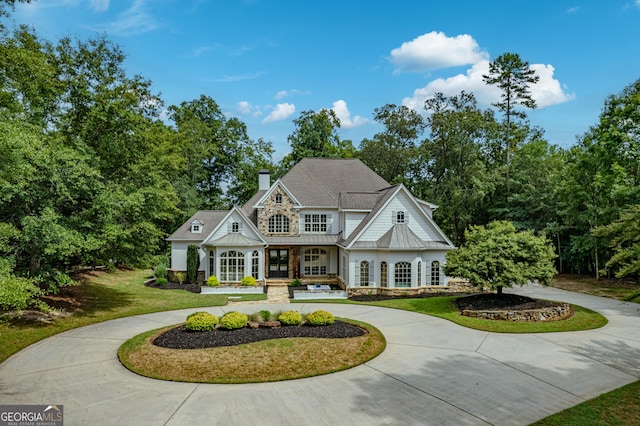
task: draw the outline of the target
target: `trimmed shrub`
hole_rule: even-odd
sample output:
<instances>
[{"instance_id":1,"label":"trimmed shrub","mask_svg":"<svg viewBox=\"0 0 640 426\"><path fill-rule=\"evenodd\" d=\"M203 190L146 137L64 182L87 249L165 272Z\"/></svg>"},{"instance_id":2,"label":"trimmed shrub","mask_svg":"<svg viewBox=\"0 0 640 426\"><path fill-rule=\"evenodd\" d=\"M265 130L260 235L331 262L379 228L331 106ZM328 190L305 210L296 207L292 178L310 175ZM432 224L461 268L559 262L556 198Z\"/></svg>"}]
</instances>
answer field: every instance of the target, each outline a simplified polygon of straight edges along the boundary
<instances>
[{"instance_id":1,"label":"trimmed shrub","mask_svg":"<svg viewBox=\"0 0 640 426\"><path fill-rule=\"evenodd\" d=\"M206 284L207 286L214 287L220 286L220 283L216 276L212 275L207 279Z\"/></svg>"},{"instance_id":2,"label":"trimmed shrub","mask_svg":"<svg viewBox=\"0 0 640 426\"><path fill-rule=\"evenodd\" d=\"M335 320L333 314L323 310L319 310L311 313L306 316L306 320L310 325L319 326L328 325L333 324Z\"/></svg>"},{"instance_id":3,"label":"trimmed shrub","mask_svg":"<svg viewBox=\"0 0 640 426\"><path fill-rule=\"evenodd\" d=\"M302 284L301 280L296 278L297 279L292 280L292 283L291 281L290 286L295 287L301 286Z\"/></svg>"},{"instance_id":4,"label":"trimmed shrub","mask_svg":"<svg viewBox=\"0 0 640 426\"><path fill-rule=\"evenodd\" d=\"M267 310L262 310L258 312L265 321L266 321L270 320L271 316L271 312L270 312Z\"/></svg>"},{"instance_id":5,"label":"trimmed shrub","mask_svg":"<svg viewBox=\"0 0 640 426\"><path fill-rule=\"evenodd\" d=\"M209 331L214 330L219 321L218 317L210 313L206 312L196 312L189 315L186 320L185 324L185 328L190 331Z\"/></svg>"},{"instance_id":6,"label":"trimmed shrub","mask_svg":"<svg viewBox=\"0 0 640 426\"><path fill-rule=\"evenodd\" d=\"M175 275L175 277L178 282L178 283L182 285L186 280L186 274L183 272L177 272Z\"/></svg>"},{"instance_id":7,"label":"trimmed shrub","mask_svg":"<svg viewBox=\"0 0 640 426\"><path fill-rule=\"evenodd\" d=\"M199 249L197 245L193 244L189 244L187 248L187 279L190 284L197 284L198 268L199 270L200 262Z\"/></svg>"},{"instance_id":8,"label":"trimmed shrub","mask_svg":"<svg viewBox=\"0 0 640 426\"><path fill-rule=\"evenodd\" d=\"M220 328L229 330L242 328L247 326L248 321L248 317L244 314L239 312L232 311L225 314L220 320Z\"/></svg>"},{"instance_id":9,"label":"trimmed shrub","mask_svg":"<svg viewBox=\"0 0 640 426\"><path fill-rule=\"evenodd\" d=\"M257 284L257 283L256 279L252 276L246 276L242 278L241 283L242 286L256 286Z\"/></svg>"},{"instance_id":10,"label":"trimmed shrub","mask_svg":"<svg viewBox=\"0 0 640 426\"><path fill-rule=\"evenodd\" d=\"M300 313L296 311L285 311L278 316L278 320L284 325L299 325L302 321L302 317Z\"/></svg>"},{"instance_id":11,"label":"trimmed shrub","mask_svg":"<svg viewBox=\"0 0 640 426\"><path fill-rule=\"evenodd\" d=\"M155 285L159 286L163 286L167 284L168 281L166 277L160 277L155 279Z\"/></svg>"}]
</instances>

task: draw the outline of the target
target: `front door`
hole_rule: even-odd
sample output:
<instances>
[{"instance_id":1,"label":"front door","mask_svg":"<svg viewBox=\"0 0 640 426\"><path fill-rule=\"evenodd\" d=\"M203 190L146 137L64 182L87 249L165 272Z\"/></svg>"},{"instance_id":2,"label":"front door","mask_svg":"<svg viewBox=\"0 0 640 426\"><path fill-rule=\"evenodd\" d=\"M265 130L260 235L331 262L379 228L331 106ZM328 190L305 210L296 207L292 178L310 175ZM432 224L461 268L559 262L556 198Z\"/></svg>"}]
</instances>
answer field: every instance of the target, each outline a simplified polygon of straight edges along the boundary
<instances>
[{"instance_id":1,"label":"front door","mask_svg":"<svg viewBox=\"0 0 640 426\"><path fill-rule=\"evenodd\" d=\"M288 278L288 273L289 253L288 249L269 249L269 267L268 265L269 273L269 278Z\"/></svg>"}]
</instances>

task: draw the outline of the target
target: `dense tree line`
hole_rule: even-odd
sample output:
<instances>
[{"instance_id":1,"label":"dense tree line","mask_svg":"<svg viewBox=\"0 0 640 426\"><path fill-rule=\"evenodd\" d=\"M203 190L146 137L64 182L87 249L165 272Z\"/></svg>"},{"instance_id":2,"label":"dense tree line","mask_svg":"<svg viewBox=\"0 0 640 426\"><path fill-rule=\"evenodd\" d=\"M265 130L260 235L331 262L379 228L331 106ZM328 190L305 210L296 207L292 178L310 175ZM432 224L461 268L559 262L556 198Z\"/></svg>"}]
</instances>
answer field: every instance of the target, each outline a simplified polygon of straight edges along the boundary
<instances>
[{"instance_id":1,"label":"dense tree line","mask_svg":"<svg viewBox=\"0 0 640 426\"><path fill-rule=\"evenodd\" d=\"M127 75L123 65L125 54L104 35L81 41L67 36L53 43L40 38L34 29L23 26L10 30L0 25L0 275L2 286L27 292L52 291L71 282L68 274L76 267L98 265L146 265L165 250L164 238L197 209L219 209L246 202L257 190L256 170L266 168L279 177L304 157L358 157L391 183L402 183L420 197L440 205L435 218L456 244L462 244L467 229L497 220L511 221L518 230L530 230L554 241L559 272L595 273L599 271L637 276L640 191L640 79L606 100L599 122L579 137L575 146L565 149L547 143L543 130L531 125L517 106L534 107L527 99L527 87L536 77L524 72L517 88L504 86L504 73L520 73L529 66L514 54L505 54L492 64L492 75L486 77L487 84L495 84L506 92L496 110L479 108L472 92L449 97L439 94L425 103L423 112L391 104L374 109L373 116L385 129L357 145L339 138L340 120L332 110L304 111L295 121L289 140L291 151L278 165L272 160L273 146L269 141L249 139L244 122L226 116L212 97L206 96L166 107L145 77ZM14 1L0 1L0 16L7 15ZM161 112L168 111L169 121L162 121Z\"/></svg>"}]
</instances>

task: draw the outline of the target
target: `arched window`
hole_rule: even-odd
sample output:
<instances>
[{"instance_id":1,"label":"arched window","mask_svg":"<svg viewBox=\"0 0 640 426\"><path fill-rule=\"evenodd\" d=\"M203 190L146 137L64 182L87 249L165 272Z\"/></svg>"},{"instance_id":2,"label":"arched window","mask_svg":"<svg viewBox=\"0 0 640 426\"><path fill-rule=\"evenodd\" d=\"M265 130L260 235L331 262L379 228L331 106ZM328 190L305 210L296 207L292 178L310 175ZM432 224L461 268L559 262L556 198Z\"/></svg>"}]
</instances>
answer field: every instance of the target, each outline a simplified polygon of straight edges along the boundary
<instances>
[{"instance_id":1,"label":"arched window","mask_svg":"<svg viewBox=\"0 0 640 426\"><path fill-rule=\"evenodd\" d=\"M440 263L437 261L433 261L431 264L431 285L434 286L439 286L440 284Z\"/></svg>"},{"instance_id":2,"label":"arched window","mask_svg":"<svg viewBox=\"0 0 640 426\"><path fill-rule=\"evenodd\" d=\"M215 275L215 254L213 250L210 250L209 253L209 275L211 276Z\"/></svg>"},{"instance_id":3,"label":"arched window","mask_svg":"<svg viewBox=\"0 0 640 426\"><path fill-rule=\"evenodd\" d=\"M395 287L411 287L411 262L399 262L395 264L395 275L394 273L395 282L394 280Z\"/></svg>"},{"instance_id":4,"label":"arched window","mask_svg":"<svg viewBox=\"0 0 640 426\"><path fill-rule=\"evenodd\" d=\"M222 253L220 256L220 274L219 279L221 282L236 281L240 281L245 275L245 258L243 253L236 251L228 251Z\"/></svg>"},{"instance_id":5,"label":"arched window","mask_svg":"<svg viewBox=\"0 0 640 426\"><path fill-rule=\"evenodd\" d=\"M388 285L388 267L387 262L383 261L380 265L380 274L381 286L383 287L387 287Z\"/></svg>"},{"instance_id":6,"label":"arched window","mask_svg":"<svg viewBox=\"0 0 640 426\"><path fill-rule=\"evenodd\" d=\"M305 275L327 275L327 254L325 250L317 248L313 248L305 251L304 254L304 266L303 270Z\"/></svg>"},{"instance_id":7,"label":"arched window","mask_svg":"<svg viewBox=\"0 0 640 426\"><path fill-rule=\"evenodd\" d=\"M359 285L362 286L369 286L369 262L367 261L361 261L360 264L360 276Z\"/></svg>"},{"instance_id":8,"label":"arched window","mask_svg":"<svg viewBox=\"0 0 640 426\"><path fill-rule=\"evenodd\" d=\"M419 288L422 284L422 278L421 280L422 274L422 262L420 261L418 261L417 266L417 284Z\"/></svg>"},{"instance_id":9,"label":"arched window","mask_svg":"<svg viewBox=\"0 0 640 426\"><path fill-rule=\"evenodd\" d=\"M253 251L252 256L251 263L252 261L252 275L255 279L259 279L259 271L260 259L260 255L258 251Z\"/></svg>"},{"instance_id":10,"label":"arched window","mask_svg":"<svg viewBox=\"0 0 640 426\"><path fill-rule=\"evenodd\" d=\"M273 233L289 233L289 218L281 214L277 214L270 217L268 221L268 232Z\"/></svg>"}]
</instances>

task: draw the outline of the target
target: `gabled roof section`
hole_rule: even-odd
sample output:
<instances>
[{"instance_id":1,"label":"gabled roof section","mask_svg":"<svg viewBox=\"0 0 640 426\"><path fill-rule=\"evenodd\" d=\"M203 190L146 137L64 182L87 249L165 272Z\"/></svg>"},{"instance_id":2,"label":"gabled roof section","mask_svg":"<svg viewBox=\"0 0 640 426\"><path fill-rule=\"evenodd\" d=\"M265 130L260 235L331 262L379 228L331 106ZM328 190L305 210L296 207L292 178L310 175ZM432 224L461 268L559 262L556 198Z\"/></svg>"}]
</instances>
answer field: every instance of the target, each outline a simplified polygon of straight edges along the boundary
<instances>
[{"instance_id":1,"label":"gabled roof section","mask_svg":"<svg viewBox=\"0 0 640 426\"><path fill-rule=\"evenodd\" d=\"M187 241L200 242L213 231L226 216L229 212L228 211L212 210L206 210L202 211L198 211L179 228L167 238L167 241ZM203 228L201 233L191 233L191 226L194 221L199 221Z\"/></svg>"},{"instance_id":2,"label":"gabled roof section","mask_svg":"<svg viewBox=\"0 0 640 426\"><path fill-rule=\"evenodd\" d=\"M256 194L243 205L242 208L248 217L255 223L255 206L260 199L264 196L267 191L263 190L261 191L257 191Z\"/></svg>"},{"instance_id":3,"label":"gabled roof section","mask_svg":"<svg viewBox=\"0 0 640 426\"><path fill-rule=\"evenodd\" d=\"M255 235L259 236L259 240L252 239L245 236L248 240L262 244L266 244L260 233L254 223L252 222L243 209L235 205L232 209L227 212L223 218L218 223L215 228L208 233L204 239L202 239L203 243L215 245L214 241L218 241L222 240L230 234L228 233L223 237L218 238L215 240L211 241L211 238L217 233L220 228L225 225L234 214L236 214L242 218L243 223L251 229ZM234 238L228 238L223 241L230 241Z\"/></svg>"},{"instance_id":4,"label":"gabled roof section","mask_svg":"<svg viewBox=\"0 0 640 426\"><path fill-rule=\"evenodd\" d=\"M386 233L382 237L376 241L376 246L379 248L395 249L402 248L421 248L425 246L425 242L415 235L415 234L408 226L396 224Z\"/></svg>"},{"instance_id":5,"label":"gabled roof section","mask_svg":"<svg viewBox=\"0 0 640 426\"><path fill-rule=\"evenodd\" d=\"M347 248L355 248L358 239L371 224L376 220L380 213L397 194L402 191L407 195L409 200L413 203L417 211L421 213L423 218L435 231L440 238L440 241L423 241L413 234L418 241L413 240L409 234L404 235L397 233L402 231L392 229L398 225L393 227L382 237L376 242L376 246L379 244L386 244L385 236L389 239L388 244L395 244L401 242L404 237L406 242L418 243L422 242L422 248L433 247L435 242L437 247L453 249L454 245L433 220L431 216L427 214L418 201L402 183L389 188L383 192L376 205L372 210L346 239L339 244ZM405 227L407 225L399 225Z\"/></svg>"},{"instance_id":6,"label":"gabled roof section","mask_svg":"<svg viewBox=\"0 0 640 426\"><path fill-rule=\"evenodd\" d=\"M297 198L295 196L283 182L279 179L273 183L269 190L265 191L263 195L259 199L252 207L262 207L266 199L270 197L273 192L278 188L285 192L285 193L292 201L295 207L300 207L301 205Z\"/></svg>"},{"instance_id":7,"label":"gabled roof section","mask_svg":"<svg viewBox=\"0 0 640 426\"><path fill-rule=\"evenodd\" d=\"M295 165L281 180L298 202L305 207L339 207L340 192L374 192L389 187L389 183L377 174L358 159L312 158L305 158Z\"/></svg>"},{"instance_id":8,"label":"gabled roof section","mask_svg":"<svg viewBox=\"0 0 640 426\"><path fill-rule=\"evenodd\" d=\"M343 192L339 194L339 209L343 211L370 211L375 207L384 191L376 191L374 192Z\"/></svg>"},{"instance_id":9,"label":"gabled roof section","mask_svg":"<svg viewBox=\"0 0 640 426\"><path fill-rule=\"evenodd\" d=\"M262 241L256 240L239 233L230 233L218 239L209 242L209 244L216 246L236 246L234 247L241 246L247 247L260 246L265 246L266 244Z\"/></svg>"}]
</instances>

